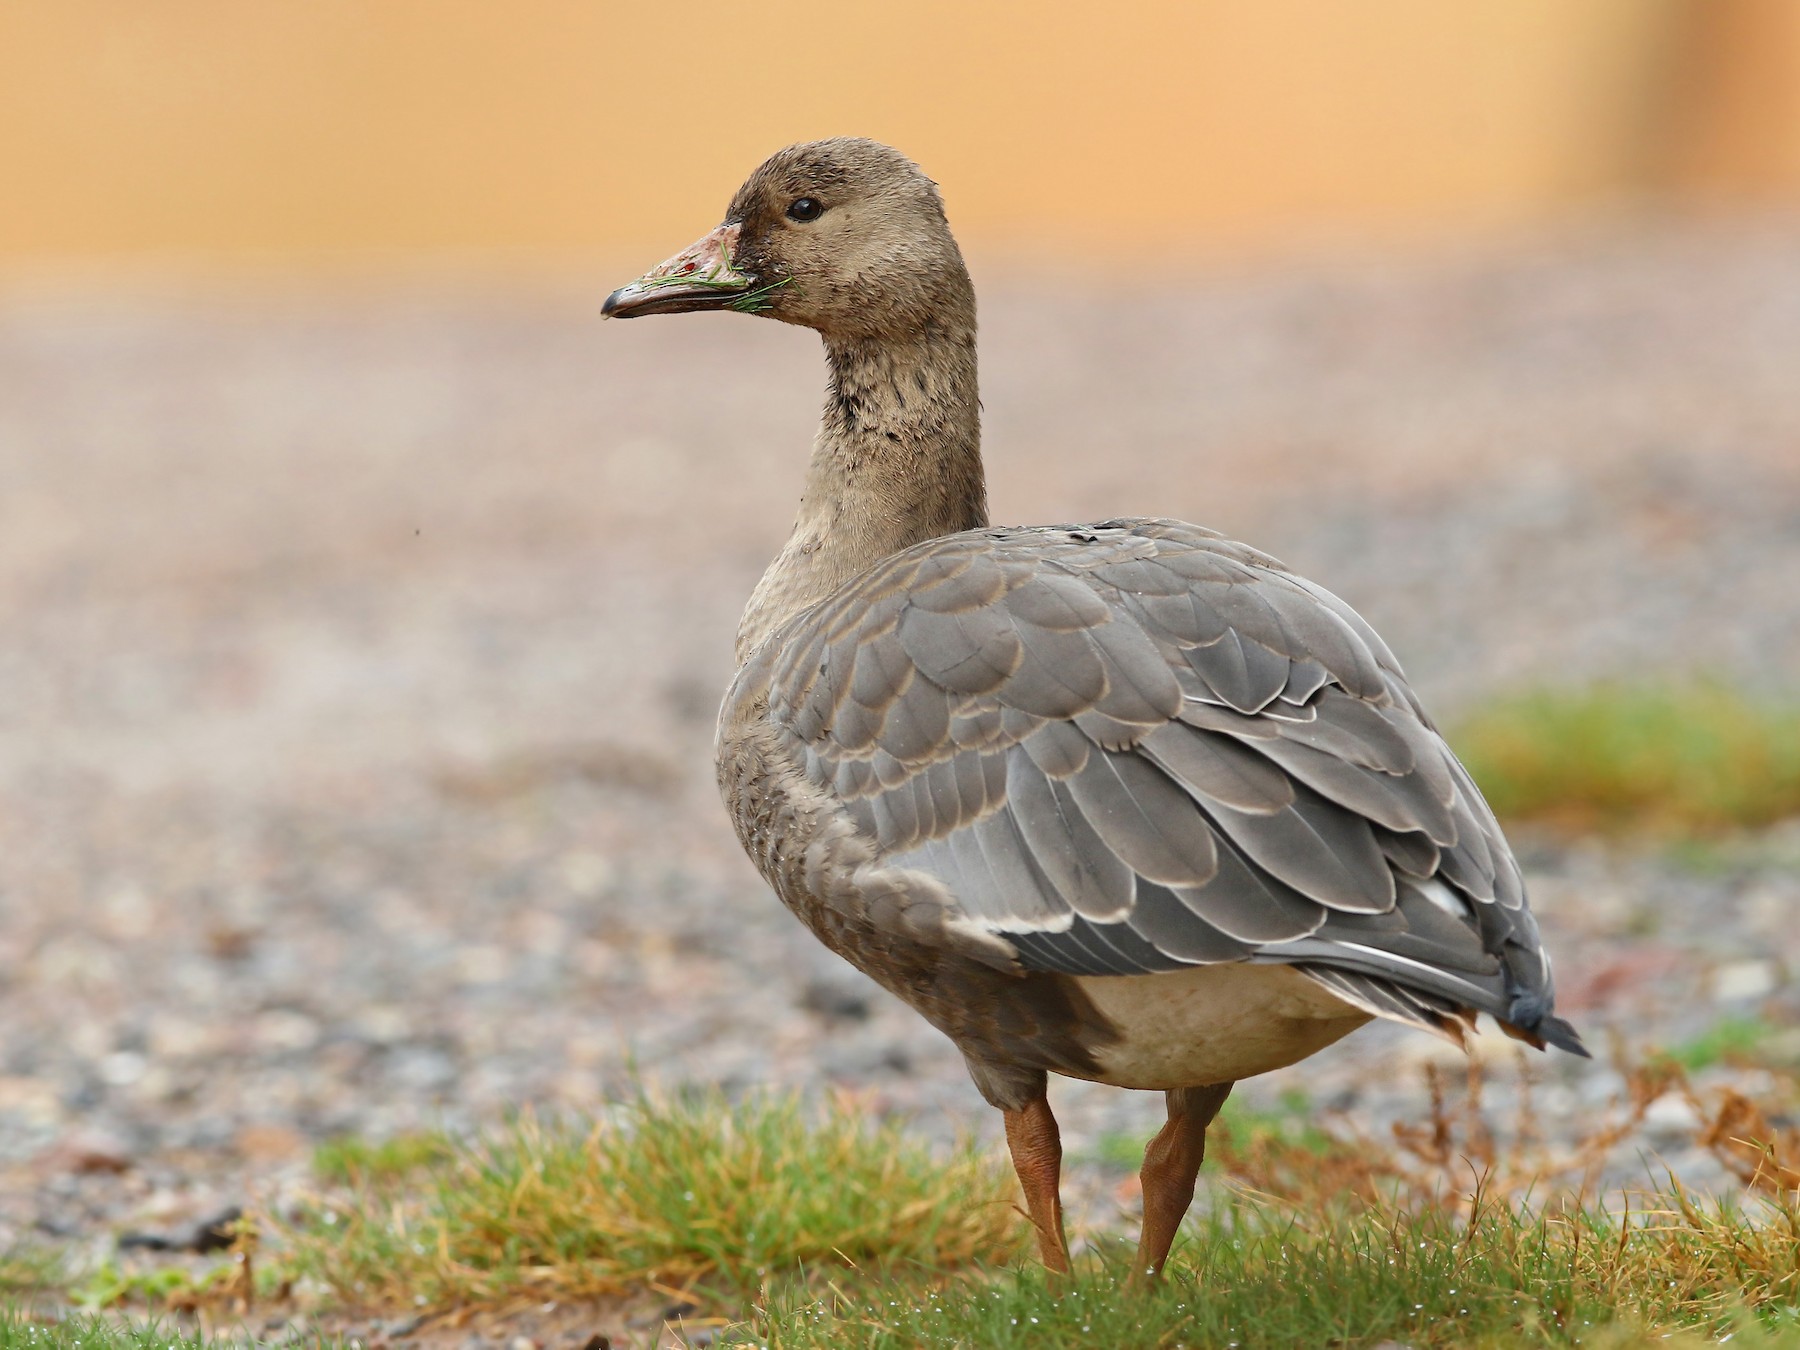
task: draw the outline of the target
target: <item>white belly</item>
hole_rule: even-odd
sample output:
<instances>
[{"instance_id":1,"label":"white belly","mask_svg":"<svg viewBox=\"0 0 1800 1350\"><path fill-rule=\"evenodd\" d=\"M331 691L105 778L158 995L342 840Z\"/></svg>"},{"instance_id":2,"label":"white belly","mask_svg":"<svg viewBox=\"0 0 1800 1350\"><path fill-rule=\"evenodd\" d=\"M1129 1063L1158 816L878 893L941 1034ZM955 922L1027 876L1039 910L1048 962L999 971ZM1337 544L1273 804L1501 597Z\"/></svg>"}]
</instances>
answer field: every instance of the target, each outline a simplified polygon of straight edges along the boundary
<instances>
[{"instance_id":1,"label":"white belly","mask_svg":"<svg viewBox=\"0 0 1800 1350\"><path fill-rule=\"evenodd\" d=\"M1223 964L1152 975L1075 977L1083 992L1120 1032L1119 1042L1098 1050L1099 1082L1134 1089L1168 1089L1236 1081L1292 1064L1345 1036L1372 1018L1293 970L1279 965Z\"/></svg>"}]
</instances>

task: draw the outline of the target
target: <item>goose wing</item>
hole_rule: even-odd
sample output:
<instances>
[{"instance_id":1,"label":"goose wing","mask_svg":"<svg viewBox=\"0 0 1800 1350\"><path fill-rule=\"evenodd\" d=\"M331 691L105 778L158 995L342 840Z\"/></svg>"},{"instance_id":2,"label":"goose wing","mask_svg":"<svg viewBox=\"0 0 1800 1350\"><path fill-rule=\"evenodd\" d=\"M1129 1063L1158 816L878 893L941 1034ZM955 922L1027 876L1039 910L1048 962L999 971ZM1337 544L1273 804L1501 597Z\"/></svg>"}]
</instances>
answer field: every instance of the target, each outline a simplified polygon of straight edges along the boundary
<instances>
[{"instance_id":1,"label":"goose wing","mask_svg":"<svg viewBox=\"0 0 1800 1350\"><path fill-rule=\"evenodd\" d=\"M806 777L838 801L888 865L927 872L943 884L973 923L1011 944L1023 968L1075 975L1145 974L1216 962L1285 962L1366 1011L1455 1035L1475 1011L1487 1011L1523 1037L1584 1053L1572 1028L1552 1015L1552 980L1514 860L1487 805L1419 706L1387 646L1349 606L1254 550L1178 521L1120 520L1093 526L981 530L934 540L897 554L849 583L774 637L767 716Z\"/></svg>"}]
</instances>

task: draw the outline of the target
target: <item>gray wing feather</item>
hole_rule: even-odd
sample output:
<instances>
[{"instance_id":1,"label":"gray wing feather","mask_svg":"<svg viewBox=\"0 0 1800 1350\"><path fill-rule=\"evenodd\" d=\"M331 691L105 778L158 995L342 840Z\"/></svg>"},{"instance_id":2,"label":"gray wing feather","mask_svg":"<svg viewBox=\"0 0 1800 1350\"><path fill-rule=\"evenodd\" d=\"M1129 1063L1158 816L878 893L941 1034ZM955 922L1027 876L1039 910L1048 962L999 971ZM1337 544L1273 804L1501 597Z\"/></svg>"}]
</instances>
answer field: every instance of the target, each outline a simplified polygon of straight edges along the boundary
<instances>
[{"instance_id":1,"label":"gray wing feather","mask_svg":"<svg viewBox=\"0 0 1800 1350\"><path fill-rule=\"evenodd\" d=\"M1250 861L1281 882L1331 908L1356 912L1381 912L1394 903L1394 880L1367 821L1301 788L1293 804L1270 816L1241 812L1220 803L1208 803L1208 817Z\"/></svg>"},{"instance_id":2,"label":"gray wing feather","mask_svg":"<svg viewBox=\"0 0 1800 1350\"><path fill-rule=\"evenodd\" d=\"M1443 1035L1459 1044L1473 1017L1453 1002L1422 991L1340 967L1296 964L1296 969L1345 1001L1373 1015L1409 1024Z\"/></svg>"},{"instance_id":3,"label":"gray wing feather","mask_svg":"<svg viewBox=\"0 0 1800 1350\"><path fill-rule=\"evenodd\" d=\"M1213 838L1192 802L1171 779L1139 756L1096 751L1081 771L1067 780L1073 799L1101 841L1138 876L1167 885L1201 885L1211 878L1218 864Z\"/></svg>"},{"instance_id":4,"label":"gray wing feather","mask_svg":"<svg viewBox=\"0 0 1800 1350\"><path fill-rule=\"evenodd\" d=\"M1037 866L1072 911L1093 920L1116 920L1131 912L1135 877L1130 867L1109 848L1089 824L1066 784L1037 772L1025 751L1016 748L1009 756L1008 794L1015 819Z\"/></svg>"},{"instance_id":5,"label":"gray wing feather","mask_svg":"<svg viewBox=\"0 0 1800 1350\"><path fill-rule=\"evenodd\" d=\"M1271 815L1290 805L1295 799L1294 783L1277 763L1224 737L1205 735L1174 721L1157 728L1140 741L1141 753L1172 779L1205 801L1217 802L1245 813Z\"/></svg>"},{"instance_id":6,"label":"gray wing feather","mask_svg":"<svg viewBox=\"0 0 1800 1350\"><path fill-rule=\"evenodd\" d=\"M1169 889L1142 881L1137 888L1137 902L1126 918L1126 924L1148 943L1181 963L1213 963L1245 960L1254 953L1254 944L1233 938L1209 922Z\"/></svg>"},{"instance_id":7,"label":"gray wing feather","mask_svg":"<svg viewBox=\"0 0 1800 1350\"><path fill-rule=\"evenodd\" d=\"M906 609L897 630L899 645L918 670L944 691L972 695L991 693L1001 687L1017 669L1022 655L1020 640L1004 611L980 610L970 613L943 613L920 608Z\"/></svg>"},{"instance_id":8,"label":"gray wing feather","mask_svg":"<svg viewBox=\"0 0 1800 1350\"><path fill-rule=\"evenodd\" d=\"M1376 836L1386 858L1398 871L1415 878L1431 877L1439 868L1441 853L1435 842L1423 832L1377 829Z\"/></svg>"},{"instance_id":9,"label":"gray wing feather","mask_svg":"<svg viewBox=\"0 0 1800 1350\"><path fill-rule=\"evenodd\" d=\"M1203 886L1172 888L1171 893L1200 921L1235 941L1252 944L1294 939L1316 930L1327 914L1325 907L1290 887L1245 858L1229 839L1222 836L1218 844L1219 866L1213 878Z\"/></svg>"},{"instance_id":10,"label":"gray wing feather","mask_svg":"<svg viewBox=\"0 0 1800 1350\"><path fill-rule=\"evenodd\" d=\"M1444 1031L1485 1009L1534 1036L1579 1049L1574 1033L1552 1015L1549 976L1513 858L1477 789L1423 714L1390 651L1347 604L1246 547L1171 521L1118 521L1098 526L974 532L932 541L879 564L782 630L768 689L768 713L812 781L830 789L889 864L935 875L971 920L1009 941L1026 969L1121 976L1231 960L1288 963L1359 1008Z\"/></svg>"}]
</instances>

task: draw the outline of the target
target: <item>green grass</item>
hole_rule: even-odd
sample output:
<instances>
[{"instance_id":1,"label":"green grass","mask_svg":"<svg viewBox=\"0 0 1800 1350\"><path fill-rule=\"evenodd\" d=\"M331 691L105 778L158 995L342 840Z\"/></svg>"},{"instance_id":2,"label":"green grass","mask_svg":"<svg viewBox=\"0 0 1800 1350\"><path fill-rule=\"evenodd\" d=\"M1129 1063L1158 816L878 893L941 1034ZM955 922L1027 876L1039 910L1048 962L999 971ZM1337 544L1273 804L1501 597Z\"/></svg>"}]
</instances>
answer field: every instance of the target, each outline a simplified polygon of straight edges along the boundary
<instances>
[{"instance_id":1,"label":"green grass","mask_svg":"<svg viewBox=\"0 0 1800 1350\"><path fill-rule=\"evenodd\" d=\"M329 1163L346 1188L321 1197L278 1236L284 1259L297 1274L319 1279L352 1303L429 1308L607 1296L655 1282L677 1288L705 1281L747 1289L770 1271L899 1261L946 1269L1006 1259L1021 1250L1026 1234L1012 1207L1011 1180L988 1156L965 1149L943 1159L895 1125L875 1125L846 1107L807 1109L790 1097L765 1097L733 1105L714 1093L671 1099L641 1095L598 1124L554 1123L525 1117L500 1131L400 1172L344 1166L341 1151Z\"/></svg>"},{"instance_id":2,"label":"green grass","mask_svg":"<svg viewBox=\"0 0 1800 1350\"><path fill-rule=\"evenodd\" d=\"M314 1152L311 1165L316 1176L328 1182L351 1184L393 1181L452 1158L455 1151L452 1139L442 1132L430 1131L402 1134L383 1141L371 1142L352 1136L336 1138L319 1145Z\"/></svg>"},{"instance_id":3,"label":"green grass","mask_svg":"<svg viewBox=\"0 0 1800 1350\"><path fill-rule=\"evenodd\" d=\"M60 1287L66 1277L63 1259L59 1253L40 1247L20 1246L0 1252L0 1298L34 1294L39 1291Z\"/></svg>"},{"instance_id":4,"label":"green grass","mask_svg":"<svg viewBox=\"0 0 1800 1350\"><path fill-rule=\"evenodd\" d=\"M1215 1158L1239 1155L1270 1143L1320 1157L1331 1154L1339 1143L1315 1122L1310 1098L1302 1089L1292 1088L1283 1091L1272 1106L1260 1106L1240 1098L1230 1098L1208 1131L1208 1146ZM1148 1137L1139 1133L1109 1132L1098 1136L1090 1154L1093 1160L1118 1170L1139 1171Z\"/></svg>"},{"instance_id":5,"label":"green grass","mask_svg":"<svg viewBox=\"0 0 1800 1350\"><path fill-rule=\"evenodd\" d=\"M786 1097L636 1096L596 1123L521 1120L478 1140L419 1134L378 1144L336 1140L315 1159L320 1189L296 1210L261 1218L254 1299L247 1296L248 1263L192 1276L185 1265L97 1269L61 1284L60 1303L264 1313L288 1305L290 1280L300 1279L315 1327L332 1327L334 1315L454 1314L591 1300L615 1310L680 1296L729 1344L808 1348L1289 1346L1620 1347L1717 1343L1800 1349L1800 1131L1782 1123L1793 1100L1753 1101L1725 1087L1696 1102L1695 1139L1744 1181L1746 1201L1700 1205L1672 1182L1622 1216L1582 1204L1553 1181L1628 1143L1648 1104L1686 1082L1667 1060L1631 1068L1627 1097L1590 1121L1592 1136L1559 1171L1540 1169L1524 1141L1499 1142L1481 1119L1480 1077L1472 1070L1465 1100L1429 1078L1429 1118L1387 1142L1319 1127L1303 1093L1254 1110L1239 1102L1222 1118L1199 1203L1161 1286L1141 1290L1121 1280L1131 1248L1110 1224L1067 1282L1050 1281L1025 1251L1029 1234L1003 1154L964 1150L946 1156L843 1105L809 1109ZM9 1342L65 1350L125 1350L117 1325L74 1321L49 1329L13 1316ZM31 1256L14 1288L41 1287L47 1266ZM199 1345L165 1335L130 1342L148 1347Z\"/></svg>"},{"instance_id":6,"label":"green grass","mask_svg":"<svg viewBox=\"0 0 1800 1350\"><path fill-rule=\"evenodd\" d=\"M1756 1062L1768 1042L1778 1034L1778 1029L1762 1018L1732 1015L1721 1018L1700 1035L1668 1049L1665 1056L1686 1070L1695 1071L1723 1062Z\"/></svg>"},{"instance_id":7,"label":"green grass","mask_svg":"<svg viewBox=\"0 0 1800 1350\"><path fill-rule=\"evenodd\" d=\"M1240 1153L1250 1150L1269 1140L1276 1140L1305 1154L1324 1156L1334 1151L1339 1142L1317 1124L1312 1101L1302 1089L1291 1088L1282 1092L1273 1107L1259 1107L1243 1100L1229 1099L1208 1134L1209 1145L1217 1152Z\"/></svg>"},{"instance_id":8,"label":"green grass","mask_svg":"<svg viewBox=\"0 0 1800 1350\"><path fill-rule=\"evenodd\" d=\"M1604 683L1581 689L1544 689L1496 702L1463 722L1450 740L1502 819L1538 821L1568 832L1657 833L1700 836L1767 825L1800 814L1800 701L1753 698L1714 683Z\"/></svg>"},{"instance_id":9,"label":"green grass","mask_svg":"<svg viewBox=\"0 0 1800 1350\"><path fill-rule=\"evenodd\" d=\"M56 1290L69 1305L92 1312L131 1306L147 1306L172 1311L217 1306L241 1299L244 1289L244 1270L236 1258L228 1258L196 1270L184 1264L162 1265L106 1260ZM257 1301L279 1296L291 1277L280 1264L257 1266L253 1261L251 1273Z\"/></svg>"},{"instance_id":10,"label":"green grass","mask_svg":"<svg viewBox=\"0 0 1800 1350\"><path fill-rule=\"evenodd\" d=\"M759 314L774 307L768 296L793 282L790 276L745 289L743 277L737 270L728 248L721 245L721 264L716 268L704 272L674 273L658 277L642 277L634 284L645 289L659 289L676 287L724 292L740 292L729 303L730 308L742 313Z\"/></svg>"},{"instance_id":11,"label":"green grass","mask_svg":"<svg viewBox=\"0 0 1800 1350\"><path fill-rule=\"evenodd\" d=\"M15 1311L0 1308L0 1350L211 1350L215 1347L240 1345L244 1342L227 1338L208 1338L197 1332L157 1322L130 1323L89 1315L41 1320L27 1317Z\"/></svg>"},{"instance_id":12,"label":"green grass","mask_svg":"<svg viewBox=\"0 0 1800 1350\"><path fill-rule=\"evenodd\" d=\"M1414 1347L1667 1345L1670 1333L1690 1333L1699 1344L1731 1332L1734 1343L1800 1347L1800 1316L1794 1308L1800 1271L1800 1218L1791 1207L1769 1206L1751 1218L1734 1210L1702 1209L1673 1194L1657 1198L1657 1210L1624 1221L1581 1208L1546 1215L1505 1204L1480 1205L1468 1219L1446 1209L1282 1210L1239 1199L1193 1225L1162 1286L1145 1292L1122 1285L1123 1252L1087 1258L1069 1283L1058 1283L1029 1267L958 1280L838 1281L822 1291L795 1281L772 1291L730 1342L805 1350L897 1349L928 1346L1032 1347L1313 1346L1369 1347L1390 1340Z\"/></svg>"},{"instance_id":13,"label":"green grass","mask_svg":"<svg viewBox=\"0 0 1800 1350\"><path fill-rule=\"evenodd\" d=\"M307 1274L334 1290L337 1304L382 1311L460 1310L689 1290L709 1322L738 1319L720 1343L777 1347L1329 1346L1365 1350L1387 1341L1414 1347L1711 1345L1800 1347L1800 1132L1773 1124L1762 1106L1727 1091L1697 1136L1753 1188L1775 1193L1741 1207L1694 1204L1673 1184L1623 1219L1562 1199L1530 1205L1525 1171L1488 1151L1492 1191L1466 1198L1472 1105L1448 1107L1433 1080L1432 1128L1397 1146L1340 1137L1311 1123L1302 1093L1254 1111L1239 1102L1217 1137L1204 1196L1160 1288L1130 1289L1119 1278L1129 1249L1114 1237L1080 1258L1073 1281L1053 1283L1021 1251L1026 1225L1011 1207L1004 1158L963 1152L945 1159L843 1107L809 1111L782 1097L729 1105L717 1096L636 1099L596 1126L525 1120L479 1141L416 1135L376 1145L338 1140L319 1153L322 1192L299 1218L263 1230L256 1309L282 1307L287 1276ZM64 1303L219 1307L230 1266L195 1277L179 1266L119 1271L108 1263L62 1289ZM0 1330L0 1350L202 1350L193 1337L78 1319L46 1327L15 1315ZM40 1288L58 1269L48 1256L15 1257L10 1289ZM1643 1080L1646 1101L1681 1079L1671 1067Z\"/></svg>"},{"instance_id":14,"label":"green grass","mask_svg":"<svg viewBox=\"0 0 1800 1350\"><path fill-rule=\"evenodd\" d=\"M1074 1280L1054 1283L1021 1250L1027 1227L1012 1207L1004 1159L963 1153L947 1161L841 1107L812 1113L779 1097L730 1106L716 1096L663 1101L642 1096L599 1127L546 1126L527 1119L485 1140L422 1150L422 1161L386 1169L360 1164L278 1244L284 1257L358 1306L411 1309L497 1306L684 1288L712 1316L738 1319L721 1343L807 1348L1286 1346L1374 1347L1631 1346L1710 1343L1729 1333L1734 1345L1800 1348L1800 1194L1788 1182L1799 1145L1746 1100L1718 1121L1710 1147L1740 1150L1740 1176L1776 1194L1738 1206L1695 1204L1673 1183L1622 1218L1563 1198L1534 1206L1522 1191L1461 1194L1450 1177L1468 1178L1468 1125L1433 1092L1435 1153L1340 1139L1312 1124L1302 1093L1256 1111L1239 1104L1219 1135L1209 1188L1160 1288L1125 1287L1126 1246L1112 1237L1080 1259ZM1647 1101L1669 1084L1672 1068L1644 1088ZM1220 1171L1257 1191L1220 1190ZM1496 1158L1491 1177L1526 1175Z\"/></svg>"},{"instance_id":15,"label":"green grass","mask_svg":"<svg viewBox=\"0 0 1800 1350\"><path fill-rule=\"evenodd\" d=\"M773 302L767 298L775 291L790 284L792 278L784 278L780 280L760 286L741 295L731 302L730 307L737 312L751 314L759 314L773 308Z\"/></svg>"}]
</instances>

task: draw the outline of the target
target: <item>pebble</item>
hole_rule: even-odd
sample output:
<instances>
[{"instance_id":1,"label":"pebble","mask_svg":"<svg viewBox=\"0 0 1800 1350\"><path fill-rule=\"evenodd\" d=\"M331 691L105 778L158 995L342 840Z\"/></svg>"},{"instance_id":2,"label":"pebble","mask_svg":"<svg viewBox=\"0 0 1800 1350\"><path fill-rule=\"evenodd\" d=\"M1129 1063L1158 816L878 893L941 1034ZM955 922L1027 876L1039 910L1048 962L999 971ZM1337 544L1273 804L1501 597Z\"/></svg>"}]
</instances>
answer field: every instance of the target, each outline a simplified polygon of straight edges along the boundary
<instances>
[{"instance_id":1,"label":"pebble","mask_svg":"<svg viewBox=\"0 0 1800 1350\"><path fill-rule=\"evenodd\" d=\"M134 1156L132 1146L121 1136L101 1128L86 1127L74 1129L60 1140L46 1162L53 1169L80 1174L117 1174L125 1172L133 1166Z\"/></svg>"},{"instance_id":2,"label":"pebble","mask_svg":"<svg viewBox=\"0 0 1800 1350\"><path fill-rule=\"evenodd\" d=\"M1700 1115L1685 1097L1668 1092L1655 1100L1646 1110L1643 1122L1644 1133L1654 1142L1661 1143L1690 1139L1702 1128L1703 1121Z\"/></svg>"},{"instance_id":3,"label":"pebble","mask_svg":"<svg viewBox=\"0 0 1800 1350\"><path fill-rule=\"evenodd\" d=\"M1712 974L1712 990L1714 998L1721 1003L1750 1001L1766 997L1782 983L1782 969L1776 962L1767 960L1734 961L1719 967Z\"/></svg>"}]
</instances>

